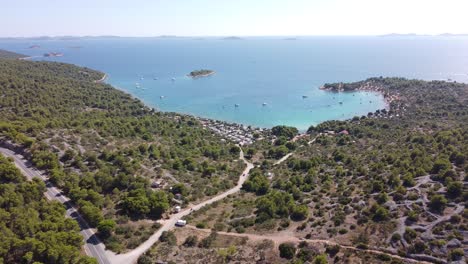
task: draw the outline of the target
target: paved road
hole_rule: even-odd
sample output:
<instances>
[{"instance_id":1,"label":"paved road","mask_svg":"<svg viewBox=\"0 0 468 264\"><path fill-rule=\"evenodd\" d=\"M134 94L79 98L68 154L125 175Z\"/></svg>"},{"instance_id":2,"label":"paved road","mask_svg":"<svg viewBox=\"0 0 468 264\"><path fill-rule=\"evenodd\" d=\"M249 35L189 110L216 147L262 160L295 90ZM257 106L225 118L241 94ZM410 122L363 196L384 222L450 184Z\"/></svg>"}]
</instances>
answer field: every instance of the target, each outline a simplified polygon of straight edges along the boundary
<instances>
[{"instance_id":1,"label":"paved road","mask_svg":"<svg viewBox=\"0 0 468 264\"><path fill-rule=\"evenodd\" d=\"M107 253L109 258L113 264L125 264L136 263L139 257L147 251L156 242L157 242L163 231L167 231L174 228L176 221L188 215L193 212L198 210L207 205L211 204L215 202L223 199L232 194L239 192L247 178L251 169L254 168L254 165L245 159L243 151L241 149L240 157L246 165L246 167L240 176L237 184L234 188L227 190L227 191L209 199L198 204L189 206L184 210L176 214L171 215L171 217L167 220L159 222L162 224L161 228L154 233L151 237L142 244L135 249L127 253L119 255L109 251Z\"/></svg>"},{"instance_id":2,"label":"paved road","mask_svg":"<svg viewBox=\"0 0 468 264\"><path fill-rule=\"evenodd\" d=\"M65 215L77 221L81 230L80 232L83 237L85 242L84 249L87 255L96 258L100 264L111 264L107 257L104 244L97 238L93 230L88 225L78 212L76 208L73 207L69 199L65 196L61 194L60 190L53 186L41 172L32 167L29 161L25 160L23 156L8 149L2 148L0 146L0 153L4 154L5 156L13 158L15 164L29 180L36 177L44 181L46 184L47 189L45 193L46 198L50 200L54 200L64 204L67 210Z\"/></svg>"}]
</instances>

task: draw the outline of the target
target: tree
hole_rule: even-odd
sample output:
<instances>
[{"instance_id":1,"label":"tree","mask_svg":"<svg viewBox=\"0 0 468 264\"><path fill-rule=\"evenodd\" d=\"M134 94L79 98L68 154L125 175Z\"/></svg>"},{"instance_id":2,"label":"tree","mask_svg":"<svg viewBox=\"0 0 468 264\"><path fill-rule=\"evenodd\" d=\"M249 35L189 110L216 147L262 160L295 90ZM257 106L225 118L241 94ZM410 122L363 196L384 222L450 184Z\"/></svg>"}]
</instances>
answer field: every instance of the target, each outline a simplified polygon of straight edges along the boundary
<instances>
[{"instance_id":1,"label":"tree","mask_svg":"<svg viewBox=\"0 0 468 264\"><path fill-rule=\"evenodd\" d=\"M138 190L133 190L128 193L124 198L122 201L122 209L128 213L138 215L145 215L151 212L150 203L148 197L147 197L144 189L136 189Z\"/></svg>"},{"instance_id":2,"label":"tree","mask_svg":"<svg viewBox=\"0 0 468 264\"><path fill-rule=\"evenodd\" d=\"M230 149L230 153L233 155L239 155L241 149L237 146L232 146Z\"/></svg>"},{"instance_id":3,"label":"tree","mask_svg":"<svg viewBox=\"0 0 468 264\"><path fill-rule=\"evenodd\" d=\"M177 194L178 193L184 196L186 196L188 193L188 188L182 183L177 183L173 185L171 191L173 194Z\"/></svg>"},{"instance_id":4,"label":"tree","mask_svg":"<svg viewBox=\"0 0 468 264\"><path fill-rule=\"evenodd\" d=\"M276 126L271 129L273 135L279 137L283 136L288 138L291 139L298 134L298 130L296 129L298 128L281 125L280 126Z\"/></svg>"},{"instance_id":5,"label":"tree","mask_svg":"<svg viewBox=\"0 0 468 264\"><path fill-rule=\"evenodd\" d=\"M460 196L462 194L463 190L463 183L459 182L460 181L456 181L454 182L450 182L447 186L447 192L448 196L452 198L456 198Z\"/></svg>"},{"instance_id":6,"label":"tree","mask_svg":"<svg viewBox=\"0 0 468 264\"><path fill-rule=\"evenodd\" d=\"M309 213L308 208L306 205L297 205L299 206L294 206L292 211L291 214L291 219L296 221L300 221L305 219L307 218Z\"/></svg>"},{"instance_id":7,"label":"tree","mask_svg":"<svg viewBox=\"0 0 468 264\"><path fill-rule=\"evenodd\" d=\"M260 171L254 170L250 175L249 179L245 182L244 183L242 188L247 191L250 192L254 192L258 195L263 195L267 193L269 189L270 185L269 181L266 176L264 176Z\"/></svg>"},{"instance_id":8,"label":"tree","mask_svg":"<svg viewBox=\"0 0 468 264\"><path fill-rule=\"evenodd\" d=\"M89 202L85 201L80 201L79 203L80 205L79 210L81 214L86 220L90 226L95 227L103 220L103 216L101 211L100 209Z\"/></svg>"},{"instance_id":9,"label":"tree","mask_svg":"<svg viewBox=\"0 0 468 264\"><path fill-rule=\"evenodd\" d=\"M432 196L428 205L433 210L440 213L444 210L446 206L448 201L447 200L443 195L437 194Z\"/></svg>"},{"instance_id":10,"label":"tree","mask_svg":"<svg viewBox=\"0 0 468 264\"><path fill-rule=\"evenodd\" d=\"M291 243L283 243L279 245L280 257L282 258L291 259L294 257L296 250L295 246Z\"/></svg>"},{"instance_id":11,"label":"tree","mask_svg":"<svg viewBox=\"0 0 468 264\"><path fill-rule=\"evenodd\" d=\"M451 168L451 165L449 160L445 159L437 159L434 163L432 168L431 173L436 174L442 171L445 171Z\"/></svg>"},{"instance_id":12,"label":"tree","mask_svg":"<svg viewBox=\"0 0 468 264\"><path fill-rule=\"evenodd\" d=\"M387 209L377 204L374 204L371 208L370 210L372 214L372 219L377 222L387 220L389 216L389 213Z\"/></svg>"},{"instance_id":13,"label":"tree","mask_svg":"<svg viewBox=\"0 0 468 264\"><path fill-rule=\"evenodd\" d=\"M108 219L100 221L97 227L97 228L99 235L100 235L105 238L109 237L112 233L116 225L115 221L111 219Z\"/></svg>"},{"instance_id":14,"label":"tree","mask_svg":"<svg viewBox=\"0 0 468 264\"><path fill-rule=\"evenodd\" d=\"M150 212L151 215L158 218L168 209L169 209L169 200L165 192L161 191L150 191L149 198L148 197L149 202Z\"/></svg>"}]
</instances>

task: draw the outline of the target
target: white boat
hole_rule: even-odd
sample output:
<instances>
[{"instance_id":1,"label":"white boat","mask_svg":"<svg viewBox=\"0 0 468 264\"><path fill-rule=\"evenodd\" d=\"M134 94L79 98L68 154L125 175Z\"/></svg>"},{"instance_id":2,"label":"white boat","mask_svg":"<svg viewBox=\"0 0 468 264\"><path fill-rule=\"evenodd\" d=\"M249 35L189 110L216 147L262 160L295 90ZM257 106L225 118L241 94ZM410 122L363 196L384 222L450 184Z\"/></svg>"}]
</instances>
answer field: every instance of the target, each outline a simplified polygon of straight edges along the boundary
<instances>
[{"instance_id":1,"label":"white boat","mask_svg":"<svg viewBox=\"0 0 468 264\"><path fill-rule=\"evenodd\" d=\"M170 80L175 81L176 79L174 77Z\"/></svg>"},{"instance_id":2,"label":"white boat","mask_svg":"<svg viewBox=\"0 0 468 264\"><path fill-rule=\"evenodd\" d=\"M233 105L237 108L238 106L239 108L239 104L238 104Z\"/></svg>"},{"instance_id":3,"label":"white boat","mask_svg":"<svg viewBox=\"0 0 468 264\"><path fill-rule=\"evenodd\" d=\"M160 98L160 99L164 99L166 97L161 95Z\"/></svg>"},{"instance_id":4,"label":"white boat","mask_svg":"<svg viewBox=\"0 0 468 264\"><path fill-rule=\"evenodd\" d=\"M263 104L262 102L262 106L266 106L267 104L265 101Z\"/></svg>"}]
</instances>

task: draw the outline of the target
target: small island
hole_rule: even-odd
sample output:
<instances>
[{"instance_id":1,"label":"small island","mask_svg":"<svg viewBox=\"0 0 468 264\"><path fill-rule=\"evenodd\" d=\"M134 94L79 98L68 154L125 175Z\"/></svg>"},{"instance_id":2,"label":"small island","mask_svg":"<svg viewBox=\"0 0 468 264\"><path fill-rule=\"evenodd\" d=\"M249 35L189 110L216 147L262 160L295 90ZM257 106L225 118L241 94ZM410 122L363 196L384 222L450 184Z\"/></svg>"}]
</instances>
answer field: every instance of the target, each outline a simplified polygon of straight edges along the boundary
<instances>
[{"instance_id":1,"label":"small island","mask_svg":"<svg viewBox=\"0 0 468 264\"><path fill-rule=\"evenodd\" d=\"M188 76L194 78L202 77L206 77L214 74L215 72L212 70L203 69L199 70L196 70L189 73Z\"/></svg>"},{"instance_id":2,"label":"small island","mask_svg":"<svg viewBox=\"0 0 468 264\"><path fill-rule=\"evenodd\" d=\"M50 53L46 53L42 56L47 57L62 57L63 55L63 53L57 52L48 52Z\"/></svg>"}]
</instances>

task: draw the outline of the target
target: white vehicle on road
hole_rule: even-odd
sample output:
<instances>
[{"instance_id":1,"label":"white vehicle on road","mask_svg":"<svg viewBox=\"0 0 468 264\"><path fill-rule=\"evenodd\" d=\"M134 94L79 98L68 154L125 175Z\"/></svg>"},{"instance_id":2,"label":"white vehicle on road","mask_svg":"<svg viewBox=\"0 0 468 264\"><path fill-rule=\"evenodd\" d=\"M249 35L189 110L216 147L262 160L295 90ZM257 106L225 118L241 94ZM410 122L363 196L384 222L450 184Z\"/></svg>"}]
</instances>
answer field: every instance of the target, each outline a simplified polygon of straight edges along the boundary
<instances>
[{"instance_id":1,"label":"white vehicle on road","mask_svg":"<svg viewBox=\"0 0 468 264\"><path fill-rule=\"evenodd\" d=\"M186 225L188 223L186 222L188 221L184 220L179 219L175 224L175 226L182 227Z\"/></svg>"}]
</instances>

